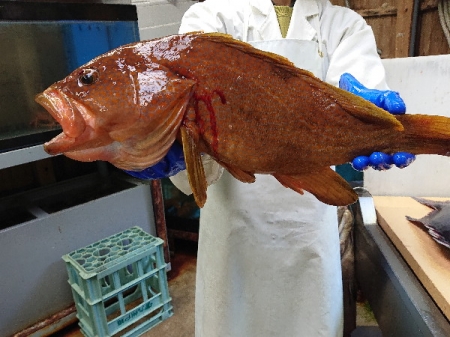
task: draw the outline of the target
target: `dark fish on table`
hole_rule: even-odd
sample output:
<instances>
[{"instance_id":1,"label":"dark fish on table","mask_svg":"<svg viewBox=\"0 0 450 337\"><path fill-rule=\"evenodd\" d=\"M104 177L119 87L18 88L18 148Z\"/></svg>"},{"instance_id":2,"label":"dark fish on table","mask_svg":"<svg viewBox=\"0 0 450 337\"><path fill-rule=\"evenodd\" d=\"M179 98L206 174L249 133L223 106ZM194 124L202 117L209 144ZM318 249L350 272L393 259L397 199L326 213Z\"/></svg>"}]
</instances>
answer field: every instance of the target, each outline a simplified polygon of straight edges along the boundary
<instances>
[{"instance_id":1,"label":"dark fish on table","mask_svg":"<svg viewBox=\"0 0 450 337\"><path fill-rule=\"evenodd\" d=\"M393 152L404 151L416 154L435 154L446 155L450 149L450 119L445 117L417 115L394 116L361 98L321 81L308 72L297 68L285 58L256 49L227 35L215 33L208 34L190 33L134 43L120 47L94 59L51 86L36 97L37 102L44 106L62 126L63 132L43 147L50 154L62 154L80 161L105 160L122 169L136 171L149 167L161 160L175 141L182 142L190 183L199 207L205 203L207 186L200 153L208 153L238 180L249 183L254 182L256 173L273 175L281 184L298 192L309 191L323 202L334 205L346 205L357 201L357 195L346 181L329 167L345 163L360 155L368 155L375 151Z\"/></svg>"},{"instance_id":2,"label":"dark fish on table","mask_svg":"<svg viewBox=\"0 0 450 337\"><path fill-rule=\"evenodd\" d=\"M417 219L406 216L409 221L425 226L428 230L428 232L436 242L449 248L450 248L450 201L436 201L420 198L414 198L416 201L433 209L430 213L421 219Z\"/></svg>"}]
</instances>

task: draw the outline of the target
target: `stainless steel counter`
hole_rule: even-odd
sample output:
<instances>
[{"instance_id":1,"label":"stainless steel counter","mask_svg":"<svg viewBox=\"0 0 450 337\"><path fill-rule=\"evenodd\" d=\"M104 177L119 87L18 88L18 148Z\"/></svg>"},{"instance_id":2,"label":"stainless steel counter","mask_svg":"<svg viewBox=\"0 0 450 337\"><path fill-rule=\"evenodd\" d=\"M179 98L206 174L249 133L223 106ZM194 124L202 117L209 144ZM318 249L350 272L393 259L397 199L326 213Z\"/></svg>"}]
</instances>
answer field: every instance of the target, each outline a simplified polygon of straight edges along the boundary
<instances>
[{"instance_id":1,"label":"stainless steel counter","mask_svg":"<svg viewBox=\"0 0 450 337\"><path fill-rule=\"evenodd\" d=\"M356 278L360 289L368 300L381 329L384 337L400 337L439 336L446 337L450 336L450 324L418 280L410 268L377 223L373 200L369 193L363 189L359 189L360 201L352 207L355 217L355 260Z\"/></svg>"}]
</instances>

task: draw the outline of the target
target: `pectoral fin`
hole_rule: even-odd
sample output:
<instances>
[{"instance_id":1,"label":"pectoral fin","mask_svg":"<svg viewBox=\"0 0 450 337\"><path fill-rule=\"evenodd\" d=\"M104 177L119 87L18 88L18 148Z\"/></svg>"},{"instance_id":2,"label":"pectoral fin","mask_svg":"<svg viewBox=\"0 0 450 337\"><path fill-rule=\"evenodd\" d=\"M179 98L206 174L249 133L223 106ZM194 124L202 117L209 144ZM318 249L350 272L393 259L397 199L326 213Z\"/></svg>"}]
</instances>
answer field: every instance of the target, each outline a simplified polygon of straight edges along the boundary
<instances>
[{"instance_id":1,"label":"pectoral fin","mask_svg":"<svg viewBox=\"0 0 450 337\"><path fill-rule=\"evenodd\" d=\"M201 157L194 139L189 134L186 128L182 125L180 129L184 155L186 164L186 168L190 185L193 192L194 198L197 204L200 208L204 206L207 197L206 193L207 187L207 183Z\"/></svg>"},{"instance_id":2,"label":"pectoral fin","mask_svg":"<svg viewBox=\"0 0 450 337\"><path fill-rule=\"evenodd\" d=\"M338 174L330 168L328 167L314 173L295 176L280 175L274 174L274 177L282 184L286 187L290 188L302 195L304 190L305 190L316 196L317 199L327 204L338 206L343 206L351 204L357 201L358 197L356 193L346 181Z\"/></svg>"}]
</instances>

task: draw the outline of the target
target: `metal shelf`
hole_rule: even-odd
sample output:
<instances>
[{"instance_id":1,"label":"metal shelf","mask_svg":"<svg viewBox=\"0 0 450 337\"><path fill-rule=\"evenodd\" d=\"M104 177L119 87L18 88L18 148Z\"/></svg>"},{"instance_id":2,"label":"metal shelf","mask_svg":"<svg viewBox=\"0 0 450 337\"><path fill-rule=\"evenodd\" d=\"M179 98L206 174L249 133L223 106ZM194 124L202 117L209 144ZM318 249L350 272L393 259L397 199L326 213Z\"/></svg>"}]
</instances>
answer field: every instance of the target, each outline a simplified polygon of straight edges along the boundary
<instances>
[{"instance_id":1,"label":"metal shelf","mask_svg":"<svg viewBox=\"0 0 450 337\"><path fill-rule=\"evenodd\" d=\"M42 145L38 145L34 146L21 149L0 153L0 169L3 169L23 164L43 159L51 157L50 155L45 152Z\"/></svg>"}]
</instances>

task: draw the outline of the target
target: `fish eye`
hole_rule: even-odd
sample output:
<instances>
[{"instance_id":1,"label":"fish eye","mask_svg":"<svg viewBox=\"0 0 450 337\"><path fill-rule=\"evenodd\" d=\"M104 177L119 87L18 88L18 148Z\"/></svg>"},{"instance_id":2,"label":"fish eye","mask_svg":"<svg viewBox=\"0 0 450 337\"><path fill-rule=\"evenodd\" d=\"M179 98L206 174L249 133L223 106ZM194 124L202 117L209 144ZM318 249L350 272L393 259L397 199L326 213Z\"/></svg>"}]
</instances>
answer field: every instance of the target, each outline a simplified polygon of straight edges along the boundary
<instances>
[{"instance_id":1,"label":"fish eye","mask_svg":"<svg viewBox=\"0 0 450 337\"><path fill-rule=\"evenodd\" d=\"M85 69L81 71L79 75L78 82L80 86L87 85L91 85L95 83L98 79L99 75L97 70L93 69Z\"/></svg>"}]
</instances>

